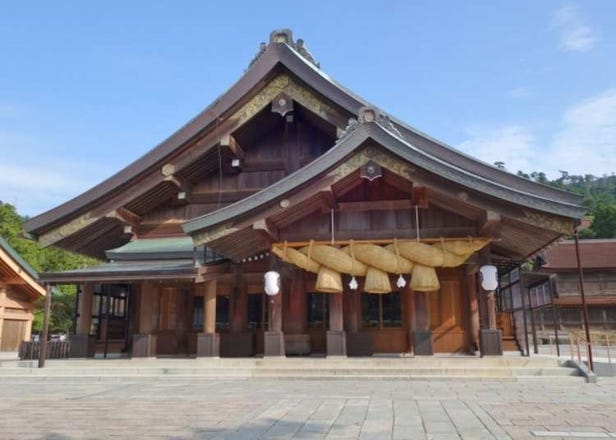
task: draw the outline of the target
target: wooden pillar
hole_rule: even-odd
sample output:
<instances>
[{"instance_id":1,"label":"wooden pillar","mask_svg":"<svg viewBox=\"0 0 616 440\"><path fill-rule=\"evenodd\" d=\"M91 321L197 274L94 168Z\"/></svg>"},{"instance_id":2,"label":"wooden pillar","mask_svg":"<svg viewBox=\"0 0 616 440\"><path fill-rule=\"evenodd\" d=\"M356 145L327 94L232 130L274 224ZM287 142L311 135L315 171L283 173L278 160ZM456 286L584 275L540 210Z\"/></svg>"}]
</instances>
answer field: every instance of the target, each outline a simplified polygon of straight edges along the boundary
<instances>
[{"instance_id":1,"label":"wooden pillar","mask_svg":"<svg viewBox=\"0 0 616 440\"><path fill-rule=\"evenodd\" d=\"M292 274L291 284L287 303L288 303L284 316L284 326L283 326L285 333L294 334L301 334L305 333L307 324L306 319L306 301L305 276L305 272L302 270L295 270Z\"/></svg>"},{"instance_id":2,"label":"wooden pillar","mask_svg":"<svg viewBox=\"0 0 616 440\"><path fill-rule=\"evenodd\" d=\"M4 303L7 296L7 293L6 286L2 284L0 284L0 348L2 345L2 337L4 321L4 316L5 308Z\"/></svg>"},{"instance_id":3,"label":"wooden pillar","mask_svg":"<svg viewBox=\"0 0 616 440\"><path fill-rule=\"evenodd\" d=\"M487 291L482 288L479 282L477 288L478 295L485 305L485 314L482 318L482 323L480 333L480 346L481 356L503 355L502 332L496 328L496 304L494 291ZM488 246L480 251L480 260L482 265L491 264L491 256Z\"/></svg>"},{"instance_id":4,"label":"wooden pillar","mask_svg":"<svg viewBox=\"0 0 616 440\"><path fill-rule=\"evenodd\" d=\"M203 282L204 294L204 317L203 332L198 335L197 357L219 357L219 347L220 343L219 336L216 332L216 304L217 280L210 280Z\"/></svg>"},{"instance_id":5,"label":"wooden pillar","mask_svg":"<svg viewBox=\"0 0 616 440\"><path fill-rule=\"evenodd\" d=\"M329 304L329 329L326 336L327 340L327 356L346 356L346 335L344 331L343 300L343 293L333 293L328 296Z\"/></svg>"},{"instance_id":6,"label":"wooden pillar","mask_svg":"<svg viewBox=\"0 0 616 440\"><path fill-rule=\"evenodd\" d=\"M475 353L479 348L479 332L480 328L479 305L477 294L476 276L476 272L474 271L466 275L466 289L468 297L469 307L470 313L468 330L469 328L469 334L470 348L471 353Z\"/></svg>"},{"instance_id":7,"label":"wooden pillar","mask_svg":"<svg viewBox=\"0 0 616 440\"><path fill-rule=\"evenodd\" d=\"M276 295L269 298L269 320L268 331L264 333L264 356L285 356L286 352L285 348L284 335L282 331L282 295L289 294L292 281L287 277L283 279L281 275L281 284L280 292ZM270 254L270 260L269 264L270 270L275 271L281 274L280 267L280 262L274 254Z\"/></svg>"},{"instance_id":8,"label":"wooden pillar","mask_svg":"<svg viewBox=\"0 0 616 440\"><path fill-rule=\"evenodd\" d=\"M408 350L411 354L414 350L413 345L413 333L416 327L415 316L415 302L413 293L410 287L410 283L407 283L405 287L402 290L402 303L406 309L403 314L403 318L406 322L406 329L408 341Z\"/></svg>"},{"instance_id":9,"label":"wooden pillar","mask_svg":"<svg viewBox=\"0 0 616 440\"><path fill-rule=\"evenodd\" d=\"M433 355L434 353L432 337L432 333L430 329L430 319L429 300L428 296L431 292L413 292L413 296L415 301L415 328L413 332L413 343L415 355Z\"/></svg>"},{"instance_id":10,"label":"wooden pillar","mask_svg":"<svg viewBox=\"0 0 616 440\"><path fill-rule=\"evenodd\" d=\"M246 287L243 277L243 272L240 265L238 263L234 268L234 279L230 304L231 309L230 326L231 333L244 333L247 329L247 307L248 295Z\"/></svg>"},{"instance_id":11,"label":"wooden pillar","mask_svg":"<svg viewBox=\"0 0 616 440\"><path fill-rule=\"evenodd\" d=\"M40 339L40 346L39 353L38 368L42 368L44 367L47 354L47 342L49 334L49 322L51 310L51 304L52 290L50 285L46 285L46 293L44 311L44 319L42 335Z\"/></svg>"},{"instance_id":12,"label":"wooden pillar","mask_svg":"<svg viewBox=\"0 0 616 440\"><path fill-rule=\"evenodd\" d=\"M216 280L212 280L204 282L204 329L204 333L215 333L216 319L216 287L217 285Z\"/></svg>"},{"instance_id":13,"label":"wooden pillar","mask_svg":"<svg viewBox=\"0 0 616 440\"><path fill-rule=\"evenodd\" d=\"M81 335L89 335L91 326L92 316L93 294L93 284L87 283L82 286L79 301L79 309L78 311L79 315L77 323L77 329L76 334Z\"/></svg>"},{"instance_id":14,"label":"wooden pillar","mask_svg":"<svg viewBox=\"0 0 616 440\"><path fill-rule=\"evenodd\" d=\"M90 332L92 317L93 289L93 285L87 283L82 285L78 300L78 316L76 324L75 334L70 337L71 342L70 347L70 358L84 358L94 356L95 348L95 338L89 336Z\"/></svg>"},{"instance_id":15,"label":"wooden pillar","mask_svg":"<svg viewBox=\"0 0 616 440\"><path fill-rule=\"evenodd\" d=\"M155 324L158 320L158 286L151 282L145 281L139 286L138 301L138 329L137 333L133 335L132 350L132 357L152 357L156 356L157 350L157 335L154 333L155 329Z\"/></svg>"}]
</instances>

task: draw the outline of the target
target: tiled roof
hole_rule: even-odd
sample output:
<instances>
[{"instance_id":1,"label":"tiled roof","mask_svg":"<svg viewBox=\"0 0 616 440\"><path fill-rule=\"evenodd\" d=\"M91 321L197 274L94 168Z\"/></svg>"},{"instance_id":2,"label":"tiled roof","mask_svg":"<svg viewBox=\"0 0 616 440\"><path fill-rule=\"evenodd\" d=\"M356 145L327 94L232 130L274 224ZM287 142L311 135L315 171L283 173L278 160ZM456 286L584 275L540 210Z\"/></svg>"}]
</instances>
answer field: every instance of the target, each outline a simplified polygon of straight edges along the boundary
<instances>
[{"instance_id":1,"label":"tiled roof","mask_svg":"<svg viewBox=\"0 0 616 440\"><path fill-rule=\"evenodd\" d=\"M584 269L616 269L616 239L590 239L588 240L580 240L580 254L581 264ZM562 242L548 250L545 255L547 264L542 267L542 271L565 270L576 269L577 265L574 241L569 240Z\"/></svg>"}]
</instances>

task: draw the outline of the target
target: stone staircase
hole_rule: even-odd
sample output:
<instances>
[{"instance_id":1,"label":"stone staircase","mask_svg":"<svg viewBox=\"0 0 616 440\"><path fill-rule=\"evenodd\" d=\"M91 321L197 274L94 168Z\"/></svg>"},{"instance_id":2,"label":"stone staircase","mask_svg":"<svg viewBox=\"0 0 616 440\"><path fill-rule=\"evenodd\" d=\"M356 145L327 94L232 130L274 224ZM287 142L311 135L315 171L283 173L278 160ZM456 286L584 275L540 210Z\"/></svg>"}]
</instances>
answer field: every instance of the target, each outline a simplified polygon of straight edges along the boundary
<instances>
[{"instance_id":1,"label":"stone staircase","mask_svg":"<svg viewBox=\"0 0 616 440\"><path fill-rule=\"evenodd\" d=\"M527 358L510 356L483 358L467 356L432 356L434 357L348 358L245 358L180 359L48 360L44 369L37 369L35 361L0 361L0 382L19 380L44 380L64 378L74 380L123 380L127 381L182 378L227 379L330 380L353 380L368 379L391 380L441 380L530 381L537 380L584 381L575 368L566 367L554 358L542 357Z\"/></svg>"}]
</instances>

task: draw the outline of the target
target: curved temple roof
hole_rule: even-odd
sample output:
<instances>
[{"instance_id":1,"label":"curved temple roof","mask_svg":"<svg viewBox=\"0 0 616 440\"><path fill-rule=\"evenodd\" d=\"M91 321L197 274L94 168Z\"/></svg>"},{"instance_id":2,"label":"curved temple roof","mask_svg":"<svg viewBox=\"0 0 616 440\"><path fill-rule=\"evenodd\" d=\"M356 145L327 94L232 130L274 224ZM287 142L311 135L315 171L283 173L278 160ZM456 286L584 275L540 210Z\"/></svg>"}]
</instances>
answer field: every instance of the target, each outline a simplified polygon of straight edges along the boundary
<instances>
[{"instance_id":1,"label":"curved temple roof","mask_svg":"<svg viewBox=\"0 0 616 440\"><path fill-rule=\"evenodd\" d=\"M471 189L503 199L519 205L546 212L571 218L579 218L585 213L585 208L567 201L551 199L500 183L472 173L454 164L443 160L411 144L400 135L394 127L386 127L374 121L361 123L351 132L341 138L336 145L310 164L259 192L226 207L189 221L183 224L184 231L189 234L208 228L246 214L262 205L273 201L283 196L292 190L305 184L315 177L334 167L368 139L372 139L388 151L425 170Z\"/></svg>"},{"instance_id":2,"label":"curved temple roof","mask_svg":"<svg viewBox=\"0 0 616 440\"><path fill-rule=\"evenodd\" d=\"M223 119L255 90L262 86L274 72L282 67L328 100L351 115L358 115L360 108L371 105L345 88L321 71L319 67L300 41L294 42L289 31L275 31L270 38L270 43L262 46L258 55L244 74L234 85L194 118L167 139L143 156L105 181L71 200L26 222L25 229L34 235L38 235L70 220L103 202L111 199L139 179L158 170L170 157L178 154L189 146L190 142L203 136L214 128L217 118ZM392 119L393 125L400 134L399 138L367 126L354 135L389 136L383 143L393 145L397 153L413 155L413 160L423 160L441 168L462 181L477 186L478 191L489 185L503 197L512 196L523 205L567 217L579 219L583 214L580 197L514 175L473 158L438 141L396 119ZM229 211L223 210L188 222L184 229L188 231ZM330 159L350 143L344 139L333 152L319 163ZM286 183L282 181L269 191L274 191ZM287 37L281 38L284 33Z\"/></svg>"}]
</instances>

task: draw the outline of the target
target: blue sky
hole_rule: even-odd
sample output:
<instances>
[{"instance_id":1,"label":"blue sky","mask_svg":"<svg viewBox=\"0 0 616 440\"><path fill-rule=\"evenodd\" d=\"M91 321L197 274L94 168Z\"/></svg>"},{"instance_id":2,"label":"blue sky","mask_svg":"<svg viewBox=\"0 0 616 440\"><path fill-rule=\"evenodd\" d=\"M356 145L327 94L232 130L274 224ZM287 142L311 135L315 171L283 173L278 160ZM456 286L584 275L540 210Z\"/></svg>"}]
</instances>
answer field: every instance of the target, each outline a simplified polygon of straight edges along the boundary
<instances>
[{"instance_id":1,"label":"blue sky","mask_svg":"<svg viewBox=\"0 0 616 440\"><path fill-rule=\"evenodd\" d=\"M237 80L271 30L289 26L304 41L325 72L370 101L426 133L488 162L502 160L511 172L541 170L555 177L560 169L577 174L610 174L616 171L616 1L571 1L335 1L320 2L166 2L0 2L0 200L15 204L21 214L36 215L77 195L139 157L180 127Z\"/></svg>"}]
</instances>

